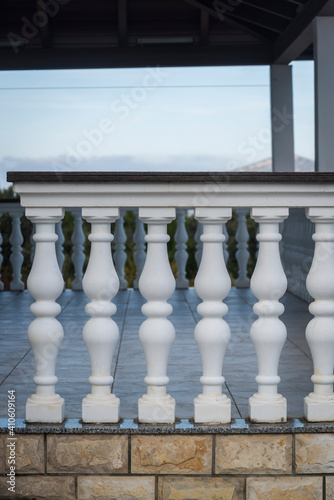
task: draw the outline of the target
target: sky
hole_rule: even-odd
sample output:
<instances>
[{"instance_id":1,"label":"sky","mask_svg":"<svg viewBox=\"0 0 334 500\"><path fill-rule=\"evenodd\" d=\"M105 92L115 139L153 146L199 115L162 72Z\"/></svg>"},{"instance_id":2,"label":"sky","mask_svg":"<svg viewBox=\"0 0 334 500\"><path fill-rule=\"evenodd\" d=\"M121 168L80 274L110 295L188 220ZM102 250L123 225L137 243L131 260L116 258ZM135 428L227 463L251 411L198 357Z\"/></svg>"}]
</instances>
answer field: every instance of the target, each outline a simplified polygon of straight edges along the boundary
<instances>
[{"instance_id":1,"label":"sky","mask_svg":"<svg viewBox=\"0 0 334 500\"><path fill-rule=\"evenodd\" d=\"M5 173L9 170L43 170L60 171L106 170L231 170L271 157L269 66L245 67L112 69L91 70L5 71L0 73L0 186L5 187ZM293 68L295 154L314 160L314 117L313 62L294 62ZM250 147L256 137L256 147Z\"/></svg>"}]
</instances>

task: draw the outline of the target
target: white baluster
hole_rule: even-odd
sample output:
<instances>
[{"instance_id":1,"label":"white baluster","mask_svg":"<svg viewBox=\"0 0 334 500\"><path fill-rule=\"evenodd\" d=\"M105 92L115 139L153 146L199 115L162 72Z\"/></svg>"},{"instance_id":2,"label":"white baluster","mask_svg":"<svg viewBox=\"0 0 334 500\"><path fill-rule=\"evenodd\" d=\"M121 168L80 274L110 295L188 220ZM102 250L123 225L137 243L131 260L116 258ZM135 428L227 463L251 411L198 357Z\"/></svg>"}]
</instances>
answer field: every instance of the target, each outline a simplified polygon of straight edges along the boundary
<instances>
[{"instance_id":1,"label":"white baluster","mask_svg":"<svg viewBox=\"0 0 334 500\"><path fill-rule=\"evenodd\" d=\"M203 245L200 237L203 231L202 223L201 225L199 222L200 221L197 221L197 226L194 238L196 243L196 247L195 258L197 265L198 269L199 268L201 260L202 255Z\"/></svg>"},{"instance_id":2,"label":"white baluster","mask_svg":"<svg viewBox=\"0 0 334 500\"><path fill-rule=\"evenodd\" d=\"M136 278L133 283L133 288L139 290L139 282L140 276L144 267L146 256L145 247L146 249L145 237L146 233L145 232L144 225L142 221L138 216L138 208L134 212L136 216L136 226L135 231L133 235L133 239L135 244L134 259L136 266Z\"/></svg>"},{"instance_id":3,"label":"white baluster","mask_svg":"<svg viewBox=\"0 0 334 500\"><path fill-rule=\"evenodd\" d=\"M1 230L1 225L0 228L0 291L3 291L4 289L4 284L1 280L1 268L3 260L2 250L2 246L3 240ZM0 218L1 220L2 213L0 210Z\"/></svg>"},{"instance_id":4,"label":"white baluster","mask_svg":"<svg viewBox=\"0 0 334 500\"><path fill-rule=\"evenodd\" d=\"M65 241L65 240L62 229L62 223L61 221L56 224L56 233L58 237L56 244L56 251L57 259L60 271L62 272L63 265L65 257L63 251L63 245Z\"/></svg>"},{"instance_id":5,"label":"white baluster","mask_svg":"<svg viewBox=\"0 0 334 500\"><path fill-rule=\"evenodd\" d=\"M169 353L175 337L174 327L167 317L171 315L173 308L167 301L175 289L175 281L169 263L167 251L167 243L169 239L167 232L167 226L175 217L175 208L139 208L139 216L148 226L148 233L145 238L148 244L146 261L139 282L139 288L142 295L147 299L147 303L143 305L142 312L147 318L140 327L139 336L145 354L147 365L147 375L144 380L147 385L147 393L139 399L138 404L139 421L149 423L173 423L175 419L175 400L166 391L166 387L169 381L167 374L167 368Z\"/></svg>"},{"instance_id":6,"label":"white baluster","mask_svg":"<svg viewBox=\"0 0 334 500\"><path fill-rule=\"evenodd\" d=\"M195 338L200 351L203 369L203 374L200 379L203 386L203 392L194 401L194 421L200 423L226 423L231 421L231 401L222 392L222 386L225 380L222 374L223 363L225 352L231 336L229 325L222 318L228 311L228 307L222 301L229 294L231 283L226 267L223 251L223 243L225 238L222 232L224 223L231 218L232 210L227 208L196 208L195 216L203 225L203 233L201 237L203 244L203 252L200 266L195 281L195 289L197 294L203 301L197 308L198 313L203 317L195 327Z\"/></svg>"},{"instance_id":7,"label":"white baluster","mask_svg":"<svg viewBox=\"0 0 334 500\"><path fill-rule=\"evenodd\" d=\"M35 242L33 237L35 233L35 224L32 224L32 229L30 237L31 251L30 258L30 262L33 263L35 251Z\"/></svg>"},{"instance_id":8,"label":"white baluster","mask_svg":"<svg viewBox=\"0 0 334 500\"><path fill-rule=\"evenodd\" d=\"M175 234L175 240L176 246L175 259L177 264L178 270L178 275L176 281L176 289L189 289L189 282L186 277L186 266L188 258L187 247L188 236L185 225L185 221L186 209L182 208L178 208L176 211L177 228Z\"/></svg>"},{"instance_id":9,"label":"white baluster","mask_svg":"<svg viewBox=\"0 0 334 500\"><path fill-rule=\"evenodd\" d=\"M84 267L85 258L84 249L85 237L82 226L82 214L80 208L74 208L70 210L74 219L74 225L73 232L71 240L73 244L72 260L74 267L74 279L72 282L72 290L78 291L82 291L83 265Z\"/></svg>"},{"instance_id":10,"label":"white baluster","mask_svg":"<svg viewBox=\"0 0 334 500\"><path fill-rule=\"evenodd\" d=\"M239 208L235 211L238 217L238 228L235 236L238 245L238 249L236 253L236 259L238 263L238 277L236 280L236 288L249 288L250 281L247 275L247 266L249 258L248 246L247 244L249 237L247 226L247 221L246 217L249 211L248 208Z\"/></svg>"},{"instance_id":11,"label":"white baluster","mask_svg":"<svg viewBox=\"0 0 334 500\"><path fill-rule=\"evenodd\" d=\"M23 208L20 206L10 208L9 214L12 218L12 230L10 238L11 250L10 261L12 265L13 271L13 278L10 284L10 290L13 291L20 290L24 290L24 284L21 279L21 270L24 259L22 253L22 244L24 240L22 235L21 228L21 224L20 220L23 214Z\"/></svg>"},{"instance_id":12,"label":"white baluster","mask_svg":"<svg viewBox=\"0 0 334 500\"><path fill-rule=\"evenodd\" d=\"M127 258L125 250L125 244L127 239L126 234L124 230L124 217L126 210L124 209L120 209L120 216L116 223L114 238L114 247L115 251L113 256L117 273L120 283L120 290L126 290L128 286L125 277L124 269Z\"/></svg>"},{"instance_id":13,"label":"white baluster","mask_svg":"<svg viewBox=\"0 0 334 500\"><path fill-rule=\"evenodd\" d=\"M284 311L284 307L279 301L287 289L287 280L282 267L279 251L279 242L281 238L279 231L279 225L288 215L288 208L252 208L251 216L259 225L259 232L257 236L259 243L259 254L255 269L251 279L251 290L259 300L253 307L254 313L260 317L252 325L250 335L255 348L258 364L258 374L255 380L258 385L258 392L249 399L249 412L250 420L256 422L285 422L287 418L287 412L286 399L277 393L277 386L280 381L278 374L278 368L281 352L287 336L285 324L278 318Z\"/></svg>"},{"instance_id":14,"label":"white baluster","mask_svg":"<svg viewBox=\"0 0 334 500\"><path fill-rule=\"evenodd\" d=\"M223 234L225 237L225 239L223 243L223 252L224 256L225 264L227 264L229 258L228 245L229 235L228 233L226 224L223 224Z\"/></svg>"},{"instance_id":15,"label":"white baluster","mask_svg":"<svg viewBox=\"0 0 334 500\"><path fill-rule=\"evenodd\" d=\"M55 374L56 359L64 335L62 325L55 317L61 312L61 306L55 301L63 291L63 280L57 262L55 247L57 236L55 232L55 225L64 215L64 210L60 208L32 208L26 210L26 215L36 226L36 232L34 238L36 245L35 255L31 271L29 275L27 284L29 292L35 300L29 309L36 317L28 327L28 339L34 355L36 370L36 375L33 380L36 385L36 393L27 400L26 409L26 422L63 422L65 411L64 400L55 391L55 386L58 380Z\"/></svg>"},{"instance_id":16,"label":"white baluster","mask_svg":"<svg viewBox=\"0 0 334 500\"><path fill-rule=\"evenodd\" d=\"M90 357L91 367L91 375L88 380L92 386L91 393L82 400L82 421L89 422L117 423L119 419L119 399L110 391L113 380L111 373L111 367L113 355L119 336L118 326L110 316L116 313L116 307L111 301L119 289L119 280L113 263L110 244L113 238L110 232L110 225L119 217L119 210L115 208L83 208L82 215L91 225L91 233L88 238L91 242L91 248L89 262L83 280L83 289L91 301L86 306L85 310L91 317L84 326L83 337Z\"/></svg>"},{"instance_id":17,"label":"white baluster","mask_svg":"<svg viewBox=\"0 0 334 500\"><path fill-rule=\"evenodd\" d=\"M316 224L313 239L315 243L314 255L311 268L308 275L306 283L308 292L315 299L308 308L314 317L309 323L306 329L306 336L312 355L314 370L314 375L310 378L314 384L314 392L310 393L304 400L304 415L309 422L334 421L334 397L333 390L334 378L333 374L334 362L334 208L310 208L305 211L308 218Z\"/></svg>"}]
</instances>

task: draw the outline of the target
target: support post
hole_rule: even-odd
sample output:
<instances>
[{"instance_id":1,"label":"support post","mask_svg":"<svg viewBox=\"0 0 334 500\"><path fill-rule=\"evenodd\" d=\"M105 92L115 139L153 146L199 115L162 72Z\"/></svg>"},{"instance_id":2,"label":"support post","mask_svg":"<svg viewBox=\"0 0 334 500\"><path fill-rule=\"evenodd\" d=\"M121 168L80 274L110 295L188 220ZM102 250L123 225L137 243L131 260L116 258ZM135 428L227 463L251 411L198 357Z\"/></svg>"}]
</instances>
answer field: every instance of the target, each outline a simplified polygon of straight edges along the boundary
<instances>
[{"instance_id":1,"label":"support post","mask_svg":"<svg viewBox=\"0 0 334 500\"><path fill-rule=\"evenodd\" d=\"M314 21L314 51L315 73L315 170L321 172L334 172L334 104L333 93L334 71L334 16L331 17L317 17Z\"/></svg>"},{"instance_id":2,"label":"support post","mask_svg":"<svg viewBox=\"0 0 334 500\"><path fill-rule=\"evenodd\" d=\"M271 65L270 70L271 94L271 117L272 139L272 170L275 172L291 172L295 171L294 152L293 109L292 69L292 66L286 65Z\"/></svg>"}]
</instances>

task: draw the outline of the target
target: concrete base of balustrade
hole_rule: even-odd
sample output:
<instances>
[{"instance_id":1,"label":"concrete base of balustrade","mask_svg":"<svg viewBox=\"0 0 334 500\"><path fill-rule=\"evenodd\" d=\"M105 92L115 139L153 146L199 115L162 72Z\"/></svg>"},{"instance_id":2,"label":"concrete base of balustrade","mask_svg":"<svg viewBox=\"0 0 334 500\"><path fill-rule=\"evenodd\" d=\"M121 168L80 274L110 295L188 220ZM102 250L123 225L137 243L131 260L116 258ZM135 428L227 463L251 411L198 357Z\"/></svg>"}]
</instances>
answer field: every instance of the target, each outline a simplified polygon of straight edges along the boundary
<instances>
[{"instance_id":1,"label":"concrete base of balustrade","mask_svg":"<svg viewBox=\"0 0 334 500\"><path fill-rule=\"evenodd\" d=\"M310 424L301 419L289 420L287 424L271 425L251 424L241 418L225 425L197 425L186 419L179 421L174 425L153 425L139 424L133 420L122 420L120 424L89 425L73 419L57 425L25 424L23 419L17 419L14 438L8 434L7 419L0 419L0 498L6 500L35 498L39 500L54 498L65 500L91 500L95 498L102 500L135 498L139 500L163 500L195 498L201 500L251 500L255 499L288 500L312 499L317 500L332 500L334 496L334 483L332 453L334 446L333 424ZM14 490L9 491L11 477L9 459L15 448L15 473L12 477Z\"/></svg>"},{"instance_id":2,"label":"concrete base of balustrade","mask_svg":"<svg viewBox=\"0 0 334 500\"><path fill-rule=\"evenodd\" d=\"M250 280L247 278L237 278L235 284L236 287L240 289L245 289L250 287Z\"/></svg>"},{"instance_id":3,"label":"concrete base of balustrade","mask_svg":"<svg viewBox=\"0 0 334 500\"><path fill-rule=\"evenodd\" d=\"M304 416L307 421L312 422L319 422L334 421L334 395L323 396L313 393L310 394L310 395L304 398Z\"/></svg>"},{"instance_id":4,"label":"concrete base of balustrade","mask_svg":"<svg viewBox=\"0 0 334 500\"><path fill-rule=\"evenodd\" d=\"M17 282L11 282L10 285L10 291L23 291L25 288L25 286L23 282L21 281Z\"/></svg>"},{"instance_id":5,"label":"concrete base of balustrade","mask_svg":"<svg viewBox=\"0 0 334 500\"><path fill-rule=\"evenodd\" d=\"M82 291L82 279L74 279L72 282L72 283L71 287L73 291Z\"/></svg>"},{"instance_id":6,"label":"concrete base of balustrade","mask_svg":"<svg viewBox=\"0 0 334 500\"><path fill-rule=\"evenodd\" d=\"M225 395L217 396L216 398L201 394L196 398L194 400L194 419L195 423L202 423L223 424L231 422L231 401Z\"/></svg>"},{"instance_id":7,"label":"concrete base of balustrade","mask_svg":"<svg viewBox=\"0 0 334 500\"><path fill-rule=\"evenodd\" d=\"M120 418L120 401L113 393L109 396L102 398L96 398L90 394L82 400L82 421L86 423L118 423Z\"/></svg>"},{"instance_id":8,"label":"concrete base of balustrade","mask_svg":"<svg viewBox=\"0 0 334 500\"><path fill-rule=\"evenodd\" d=\"M143 395L138 401L138 418L139 422L144 423L175 423L175 401L169 394L161 398L151 397L148 395Z\"/></svg>"},{"instance_id":9,"label":"concrete base of balustrade","mask_svg":"<svg viewBox=\"0 0 334 500\"><path fill-rule=\"evenodd\" d=\"M26 422L53 423L62 423L65 418L65 403L63 398L56 394L49 396L41 396L34 394L27 400L26 407Z\"/></svg>"},{"instance_id":10,"label":"concrete base of balustrade","mask_svg":"<svg viewBox=\"0 0 334 500\"><path fill-rule=\"evenodd\" d=\"M268 402L267 398L268 396L264 399L260 394L256 393L249 400L249 418L251 422L258 423L278 423L287 421L287 403L286 399L279 394L273 397L272 401Z\"/></svg>"},{"instance_id":11,"label":"concrete base of balustrade","mask_svg":"<svg viewBox=\"0 0 334 500\"><path fill-rule=\"evenodd\" d=\"M185 278L177 278L176 281L176 288L179 289L188 289L189 287L189 281Z\"/></svg>"}]
</instances>

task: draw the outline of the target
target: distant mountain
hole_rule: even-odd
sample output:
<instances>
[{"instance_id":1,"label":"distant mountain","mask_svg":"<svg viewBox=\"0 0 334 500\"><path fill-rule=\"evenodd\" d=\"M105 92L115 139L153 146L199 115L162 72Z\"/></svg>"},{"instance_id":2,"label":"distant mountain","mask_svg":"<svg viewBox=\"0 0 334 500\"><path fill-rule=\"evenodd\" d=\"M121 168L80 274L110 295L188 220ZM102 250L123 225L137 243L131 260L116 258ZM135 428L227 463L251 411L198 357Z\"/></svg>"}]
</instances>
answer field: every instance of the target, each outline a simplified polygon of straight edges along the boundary
<instances>
[{"instance_id":1,"label":"distant mountain","mask_svg":"<svg viewBox=\"0 0 334 500\"><path fill-rule=\"evenodd\" d=\"M268 172L272 171L272 160L273 159L270 158L242 167L239 169L235 169L241 172ZM314 161L307 158L295 155L295 166L296 172L307 172L314 171Z\"/></svg>"}]
</instances>

